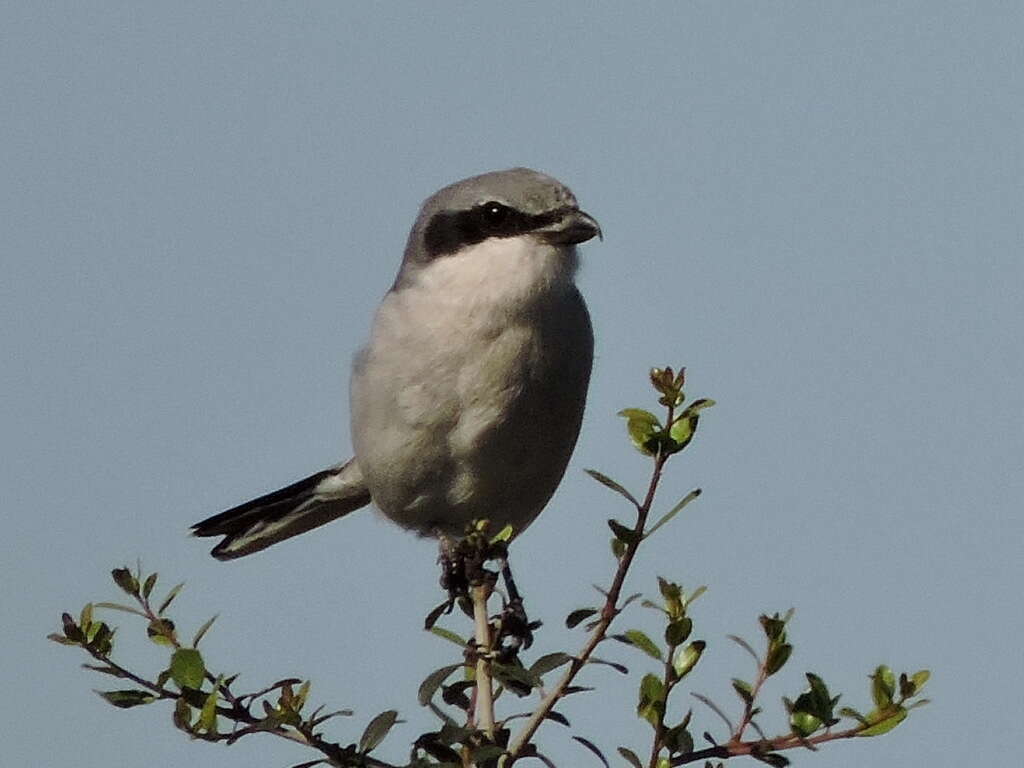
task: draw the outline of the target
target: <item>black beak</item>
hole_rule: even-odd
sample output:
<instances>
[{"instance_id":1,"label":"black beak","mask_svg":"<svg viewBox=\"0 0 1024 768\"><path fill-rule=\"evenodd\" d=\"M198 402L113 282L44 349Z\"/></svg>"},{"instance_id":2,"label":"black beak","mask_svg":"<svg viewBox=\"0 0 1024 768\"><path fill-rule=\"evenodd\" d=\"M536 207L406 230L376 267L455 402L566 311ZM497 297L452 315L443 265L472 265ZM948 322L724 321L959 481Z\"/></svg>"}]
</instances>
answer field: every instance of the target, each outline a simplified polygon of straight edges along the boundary
<instances>
[{"instance_id":1,"label":"black beak","mask_svg":"<svg viewBox=\"0 0 1024 768\"><path fill-rule=\"evenodd\" d=\"M574 208L568 210L554 223L537 232L549 242L558 245L572 245L585 242L596 236L602 240L602 232L599 224L591 215Z\"/></svg>"}]
</instances>

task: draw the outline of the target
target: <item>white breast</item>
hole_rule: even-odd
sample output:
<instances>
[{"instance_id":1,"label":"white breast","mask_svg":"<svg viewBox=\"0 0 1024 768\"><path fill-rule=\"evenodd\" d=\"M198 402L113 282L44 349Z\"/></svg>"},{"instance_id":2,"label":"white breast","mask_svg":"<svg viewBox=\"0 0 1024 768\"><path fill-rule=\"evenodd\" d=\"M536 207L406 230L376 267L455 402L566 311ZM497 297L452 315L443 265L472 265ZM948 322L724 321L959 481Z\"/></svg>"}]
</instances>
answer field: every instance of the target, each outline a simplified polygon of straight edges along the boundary
<instances>
[{"instance_id":1,"label":"white breast","mask_svg":"<svg viewBox=\"0 0 1024 768\"><path fill-rule=\"evenodd\" d=\"M537 326L545 313L557 312L569 290L575 292L572 281L577 265L575 249L558 249L531 236L488 240L424 266L398 290L387 294L377 314L370 342L355 365L351 387L353 439L357 457L378 506L393 520L415 528L424 524L417 516L443 513L444 504L463 505L494 479L478 477L479 454L503 419L533 359L539 354Z\"/></svg>"}]
</instances>

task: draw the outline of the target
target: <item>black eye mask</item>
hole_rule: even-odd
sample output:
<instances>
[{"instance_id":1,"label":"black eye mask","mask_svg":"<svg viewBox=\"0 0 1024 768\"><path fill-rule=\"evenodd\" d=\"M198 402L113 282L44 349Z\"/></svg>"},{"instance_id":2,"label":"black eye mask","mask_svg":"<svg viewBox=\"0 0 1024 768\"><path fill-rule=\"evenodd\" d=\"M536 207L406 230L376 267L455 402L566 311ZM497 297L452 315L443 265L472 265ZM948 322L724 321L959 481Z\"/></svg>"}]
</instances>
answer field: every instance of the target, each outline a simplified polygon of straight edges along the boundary
<instances>
[{"instance_id":1,"label":"black eye mask","mask_svg":"<svg viewBox=\"0 0 1024 768\"><path fill-rule=\"evenodd\" d=\"M558 220L564 214L563 209L540 214L528 214L495 201L490 201L469 209L455 212L438 213L432 217L424 233L424 248L429 259L451 254L465 246L475 244L491 237L510 237L541 229Z\"/></svg>"}]
</instances>

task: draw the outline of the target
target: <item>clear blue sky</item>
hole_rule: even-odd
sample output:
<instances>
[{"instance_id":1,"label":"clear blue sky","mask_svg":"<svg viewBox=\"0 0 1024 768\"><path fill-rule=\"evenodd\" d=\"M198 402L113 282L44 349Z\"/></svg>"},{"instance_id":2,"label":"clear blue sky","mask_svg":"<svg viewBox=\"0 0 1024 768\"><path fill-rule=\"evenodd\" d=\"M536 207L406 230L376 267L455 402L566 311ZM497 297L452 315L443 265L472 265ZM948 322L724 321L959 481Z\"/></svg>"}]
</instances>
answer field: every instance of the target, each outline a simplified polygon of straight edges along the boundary
<instances>
[{"instance_id":1,"label":"clear blue sky","mask_svg":"<svg viewBox=\"0 0 1024 768\"><path fill-rule=\"evenodd\" d=\"M171 728L168 708L117 712L89 692L109 682L78 669L79 657L44 640L62 610L115 595L107 570L140 557L169 582L188 579L177 618L193 627L216 611L221 617L204 644L213 662L254 685L289 675L314 677L314 699L358 711L332 731L339 740L355 739L369 716L394 705L409 721L382 756L401 760L409 740L432 722L414 703L420 677L451 658L450 646L419 631L423 613L438 600L433 547L366 513L240 562L220 564L185 534L187 524L347 456L346 367L392 277L419 201L443 184L469 174L523 163L563 178L604 227L605 242L586 244L581 285L593 311L598 354L584 431L566 481L545 515L516 545L519 577L533 613L549 623L538 650L579 647L559 623L611 574L605 518L625 512L581 471L595 466L637 487L646 465L625 442L617 409L645 403L647 366L686 363L693 393L718 399L693 447L666 480L663 508L697 484L706 495L652 545L630 586L651 591L657 573L710 588L694 612L709 651L691 686L736 710L728 678L749 675L748 659L724 635L757 636L756 614L796 606L794 659L766 697L768 730L780 725L778 696L800 692L803 670L816 670L852 705L867 704L866 674L878 663L933 668L932 704L891 735L795 756L801 766L1013 764L1018 758L1024 471L1024 266L1022 262L1024 13L1016 2L915 2L561 4L389 3L4 3L0 51L0 327L0 456L5 594L0 632L5 761L12 765L287 766L315 756L267 736L226 748L191 742ZM584 677L602 691L564 707L578 732L605 747L642 744L633 689L599 668ZM125 659L154 671L162 659L120 615ZM588 765L591 758L552 725L544 747L562 765ZM695 703L698 728L721 732L716 718ZM643 671L644 661L618 648L605 651ZM641 611L622 625L653 626Z\"/></svg>"}]
</instances>

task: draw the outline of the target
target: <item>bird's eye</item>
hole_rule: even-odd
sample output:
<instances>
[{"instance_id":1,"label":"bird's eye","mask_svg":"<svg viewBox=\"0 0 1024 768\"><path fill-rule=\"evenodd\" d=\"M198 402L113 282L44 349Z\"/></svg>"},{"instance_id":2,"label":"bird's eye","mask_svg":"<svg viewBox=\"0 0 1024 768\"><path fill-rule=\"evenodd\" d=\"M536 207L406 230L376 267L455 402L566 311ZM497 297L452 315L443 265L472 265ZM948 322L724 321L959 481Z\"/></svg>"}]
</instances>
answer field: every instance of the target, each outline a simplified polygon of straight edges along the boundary
<instances>
[{"instance_id":1,"label":"bird's eye","mask_svg":"<svg viewBox=\"0 0 1024 768\"><path fill-rule=\"evenodd\" d=\"M511 211L507 206L495 201L491 201L484 203L481 207L481 212L483 221L488 228L495 228L504 224L509 218Z\"/></svg>"}]
</instances>

